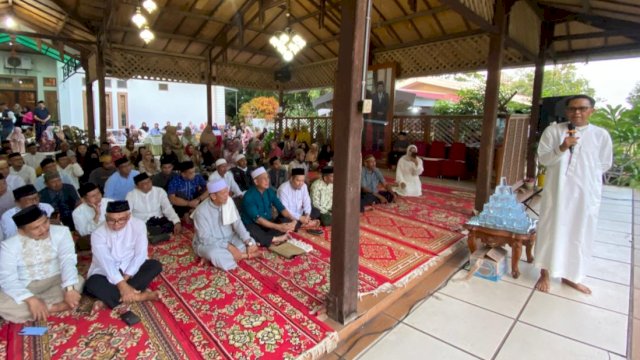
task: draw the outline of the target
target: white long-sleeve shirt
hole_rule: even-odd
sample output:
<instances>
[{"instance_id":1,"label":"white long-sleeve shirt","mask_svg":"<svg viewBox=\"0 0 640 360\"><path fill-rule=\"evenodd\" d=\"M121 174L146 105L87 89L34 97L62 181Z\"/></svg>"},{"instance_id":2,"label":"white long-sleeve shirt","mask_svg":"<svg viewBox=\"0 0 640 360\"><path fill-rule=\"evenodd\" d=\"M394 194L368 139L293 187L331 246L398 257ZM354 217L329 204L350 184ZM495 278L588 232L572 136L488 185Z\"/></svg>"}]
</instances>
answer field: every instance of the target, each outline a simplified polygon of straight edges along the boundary
<instances>
[{"instance_id":1,"label":"white long-sleeve shirt","mask_svg":"<svg viewBox=\"0 0 640 360\"><path fill-rule=\"evenodd\" d=\"M23 157L25 164L33 168L34 169L36 169L40 167L40 162L45 159L46 156L42 153L35 153L37 154L33 155L30 153L26 153L21 157Z\"/></svg>"},{"instance_id":2,"label":"white long-sleeve shirt","mask_svg":"<svg viewBox=\"0 0 640 360\"><path fill-rule=\"evenodd\" d=\"M72 183L72 184L78 191L79 187L79 178L84 175L84 171L81 166L77 163L71 163L73 164L69 164L66 168L62 169L62 168L58 166L58 172L67 174Z\"/></svg>"},{"instance_id":3,"label":"white long-sleeve shirt","mask_svg":"<svg viewBox=\"0 0 640 360\"><path fill-rule=\"evenodd\" d=\"M17 227L12 217L22 209L18 207L13 208L8 210L1 216L0 221L0 225L2 228L2 232L4 239L8 239L13 236L17 234ZM39 207L43 212L44 210L49 218L54 211L54 208L50 204L46 203L38 203Z\"/></svg>"},{"instance_id":4,"label":"white long-sleeve shirt","mask_svg":"<svg viewBox=\"0 0 640 360\"><path fill-rule=\"evenodd\" d=\"M133 216L141 220L146 223L151 217L165 217L174 224L180 223L180 219L169 200L166 191L159 187L153 186L151 190L147 194L136 188L134 189L127 194L126 199L129 203L130 208Z\"/></svg>"},{"instance_id":5,"label":"white long-sleeve shirt","mask_svg":"<svg viewBox=\"0 0 640 360\"><path fill-rule=\"evenodd\" d=\"M102 198L100 205L100 216L97 224L94 220L95 212L93 208L84 202L77 207L72 213L72 216L76 230L82 237L90 234L101 225L105 222L106 209L107 203L114 200L107 198Z\"/></svg>"},{"instance_id":6,"label":"white long-sleeve shirt","mask_svg":"<svg viewBox=\"0 0 640 360\"><path fill-rule=\"evenodd\" d=\"M233 175L229 170L225 173L224 177L220 176L219 172L217 170L211 174L208 179L209 182L215 181L223 177L226 183L235 198L236 197L244 194L244 191L241 190L239 186L234 179Z\"/></svg>"},{"instance_id":7,"label":"white long-sleeve shirt","mask_svg":"<svg viewBox=\"0 0 640 360\"><path fill-rule=\"evenodd\" d=\"M299 189L295 189L291 186L291 182L287 181L279 187L277 193L278 197L284 206L293 216L297 221L303 214L310 215L312 208L309 193L305 184Z\"/></svg>"},{"instance_id":8,"label":"white long-sleeve shirt","mask_svg":"<svg viewBox=\"0 0 640 360\"><path fill-rule=\"evenodd\" d=\"M7 186L8 187L8 191L12 191L22 186L26 185L25 181L19 176L10 173L6 178Z\"/></svg>"},{"instance_id":9,"label":"white long-sleeve shirt","mask_svg":"<svg viewBox=\"0 0 640 360\"><path fill-rule=\"evenodd\" d=\"M43 240L35 240L18 234L0 243L0 286L3 292L19 303L34 295L26 288L32 281L45 279L59 274L62 279L61 286L64 288L78 283L77 258L75 251L75 246L69 230L66 226L50 225L50 238Z\"/></svg>"},{"instance_id":10,"label":"white long-sleeve shirt","mask_svg":"<svg viewBox=\"0 0 640 360\"><path fill-rule=\"evenodd\" d=\"M115 285L124 279L123 274L133 276L138 272L142 264L147 260L148 252L148 245L147 232L145 222L132 216L125 227L118 231L111 231L106 223L97 228L91 235L91 246L93 255L91 264L89 269L88 276L96 275L102 275L106 277L110 283Z\"/></svg>"},{"instance_id":11,"label":"white long-sleeve shirt","mask_svg":"<svg viewBox=\"0 0 640 360\"><path fill-rule=\"evenodd\" d=\"M16 175L22 178L26 184L35 184L36 178L36 173L34 169L28 165L24 164L20 170L21 171L16 171L12 166L10 169L10 174Z\"/></svg>"}]
</instances>

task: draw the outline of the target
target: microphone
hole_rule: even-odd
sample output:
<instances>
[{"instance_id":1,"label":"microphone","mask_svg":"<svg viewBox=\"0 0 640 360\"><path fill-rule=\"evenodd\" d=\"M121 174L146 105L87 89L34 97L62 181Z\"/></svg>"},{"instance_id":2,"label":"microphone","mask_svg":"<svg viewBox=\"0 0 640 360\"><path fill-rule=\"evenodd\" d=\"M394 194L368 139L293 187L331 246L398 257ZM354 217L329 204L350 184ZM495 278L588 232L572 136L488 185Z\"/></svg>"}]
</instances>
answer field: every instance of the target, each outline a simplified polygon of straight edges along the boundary
<instances>
[{"instance_id":1,"label":"microphone","mask_svg":"<svg viewBox=\"0 0 640 360\"><path fill-rule=\"evenodd\" d=\"M568 125L569 135L570 137L574 137L575 131L575 125L571 122L569 122ZM574 146L571 146L569 149L571 154L573 154L574 148Z\"/></svg>"}]
</instances>

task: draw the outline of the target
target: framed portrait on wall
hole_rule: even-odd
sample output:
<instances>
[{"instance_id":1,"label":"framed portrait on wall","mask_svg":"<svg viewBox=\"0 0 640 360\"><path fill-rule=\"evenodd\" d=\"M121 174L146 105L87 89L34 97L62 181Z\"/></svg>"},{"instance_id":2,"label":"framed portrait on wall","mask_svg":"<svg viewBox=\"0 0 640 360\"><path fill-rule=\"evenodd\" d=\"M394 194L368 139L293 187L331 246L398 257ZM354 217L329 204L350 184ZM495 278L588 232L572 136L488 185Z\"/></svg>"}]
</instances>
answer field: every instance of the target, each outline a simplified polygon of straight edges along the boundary
<instances>
[{"instance_id":1,"label":"framed portrait on wall","mask_svg":"<svg viewBox=\"0 0 640 360\"><path fill-rule=\"evenodd\" d=\"M366 98L372 100L371 113L364 116L364 122L362 144L363 151L370 153L380 154L390 150L388 149L391 138L391 124L393 117L396 67L396 63L388 63L384 64L377 64L369 67L366 76Z\"/></svg>"},{"instance_id":2,"label":"framed portrait on wall","mask_svg":"<svg viewBox=\"0 0 640 360\"><path fill-rule=\"evenodd\" d=\"M43 86L50 87L56 87L57 85L57 79L54 77L43 77Z\"/></svg>"}]
</instances>

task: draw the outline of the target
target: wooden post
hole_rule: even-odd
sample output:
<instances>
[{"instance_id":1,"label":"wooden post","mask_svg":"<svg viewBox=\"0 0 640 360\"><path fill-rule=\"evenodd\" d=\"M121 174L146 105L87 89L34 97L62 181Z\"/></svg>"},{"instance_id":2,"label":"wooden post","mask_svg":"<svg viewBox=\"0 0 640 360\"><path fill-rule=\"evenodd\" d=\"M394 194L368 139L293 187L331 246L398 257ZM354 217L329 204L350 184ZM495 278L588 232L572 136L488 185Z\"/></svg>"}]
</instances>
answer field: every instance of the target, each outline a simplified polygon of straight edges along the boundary
<instances>
[{"instance_id":1,"label":"wooden post","mask_svg":"<svg viewBox=\"0 0 640 360\"><path fill-rule=\"evenodd\" d=\"M422 119L425 120L420 122L423 124L423 140L426 146L426 144L431 144L431 117L423 113L422 115L421 113Z\"/></svg>"},{"instance_id":2,"label":"wooden post","mask_svg":"<svg viewBox=\"0 0 640 360\"><path fill-rule=\"evenodd\" d=\"M535 65L531 114L529 126L529 132L527 152L527 177L532 178L536 176L536 166L535 159L536 151L535 144L538 140L537 131L538 133L538 125L540 114L540 108L544 76L544 67L546 60L546 53L551 43L554 31L554 23L543 21L541 25L541 34L539 50Z\"/></svg>"},{"instance_id":3,"label":"wooden post","mask_svg":"<svg viewBox=\"0 0 640 360\"><path fill-rule=\"evenodd\" d=\"M212 62L211 48L207 52L207 67L205 73L207 90L206 88L207 98L207 125L211 127L213 123L212 104L212 76L211 72Z\"/></svg>"},{"instance_id":4,"label":"wooden post","mask_svg":"<svg viewBox=\"0 0 640 360\"><path fill-rule=\"evenodd\" d=\"M105 76L104 61L104 56L102 46L100 42L97 47L97 63L96 70L98 82L99 103L100 135L100 141L103 142L107 140L107 127L106 129L107 121L106 117L107 115L106 107L113 104L106 104Z\"/></svg>"},{"instance_id":5,"label":"wooden post","mask_svg":"<svg viewBox=\"0 0 640 360\"><path fill-rule=\"evenodd\" d=\"M494 151L495 130L497 121L498 111L499 91L505 39L507 30L507 16L509 7L513 0L497 0L495 5L494 24L497 28L499 32L490 34L490 39L488 63L488 69L485 94L484 113L479 157L478 176L476 186L476 194L475 209L481 211L484 204L490 197Z\"/></svg>"},{"instance_id":6,"label":"wooden post","mask_svg":"<svg viewBox=\"0 0 640 360\"><path fill-rule=\"evenodd\" d=\"M92 75L90 72L90 68L88 58L86 53L83 53L81 57L81 64L84 69L85 73L85 93L86 101L87 131L89 143L92 144L95 142L95 118L93 87L92 89L93 82L90 79Z\"/></svg>"},{"instance_id":7,"label":"wooden post","mask_svg":"<svg viewBox=\"0 0 640 360\"><path fill-rule=\"evenodd\" d=\"M358 102L362 100L362 91L366 52L366 35L369 30L367 19L371 6L371 0L346 0L342 3L342 24L339 48L337 75L341 80L335 87L334 105L335 133L335 152L342 155L335 157L335 171L333 219L331 246L330 278L330 292L328 298L328 313L329 317L343 324L351 321L355 318L357 309L359 246L359 217L361 162L361 137L363 125L363 116L357 109Z\"/></svg>"}]
</instances>

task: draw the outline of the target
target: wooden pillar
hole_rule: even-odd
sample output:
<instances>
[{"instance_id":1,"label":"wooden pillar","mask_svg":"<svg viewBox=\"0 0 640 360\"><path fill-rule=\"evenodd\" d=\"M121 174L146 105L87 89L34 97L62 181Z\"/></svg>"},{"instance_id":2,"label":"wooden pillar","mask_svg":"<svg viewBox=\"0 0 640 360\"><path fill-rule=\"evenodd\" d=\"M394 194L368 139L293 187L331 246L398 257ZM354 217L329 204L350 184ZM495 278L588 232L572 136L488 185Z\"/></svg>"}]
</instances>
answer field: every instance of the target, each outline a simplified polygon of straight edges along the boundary
<instances>
[{"instance_id":1,"label":"wooden pillar","mask_svg":"<svg viewBox=\"0 0 640 360\"><path fill-rule=\"evenodd\" d=\"M206 84L207 90L206 88L207 100L206 104L207 106L207 126L213 126L212 101L212 75L211 71L212 65L212 61L211 48L207 52L207 65L205 73L206 79Z\"/></svg>"},{"instance_id":2,"label":"wooden pillar","mask_svg":"<svg viewBox=\"0 0 640 360\"><path fill-rule=\"evenodd\" d=\"M335 88L334 105L335 133L335 152L342 155L334 158L335 177L333 198L335 199L333 210L330 273L330 292L328 298L328 316L343 324L355 319L357 308L359 246L359 217L361 162L361 136L363 125L363 116L358 110L358 102L364 98L362 90L366 53L366 35L369 30L367 19L371 6L371 0L346 0L342 3L342 24L339 48L337 75L338 81Z\"/></svg>"},{"instance_id":3,"label":"wooden pillar","mask_svg":"<svg viewBox=\"0 0 640 360\"><path fill-rule=\"evenodd\" d=\"M514 0L497 0L495 5L494 24L498 31L490 34L490 40L488 62L488 69L485 94L484 113L479 157L478 176L476 186L476 194L475 209L481 211L491 192L491 184L494 152L495 134L498 112L499 91L505 39L507 30L507 22L508 6L506 6Z\"/></svg>"},{"instance_id":4,"label":"wooden pillar","mask_svg":"<svg viewBox=\"0 0 640 360\"><path fill-rule=\"evenodd\" d=\"M86 129L88 137L89 143L92 144L95 142L95 112L94 107L93 82L89 79L91 79L92 75L90 71L89 61L87 55L83 53L81 59L81 63L84 69L85 73L85 94L86 102L87 129Z\"/></svg>"},{"instance_id":5,"label":"wooden pillar","mask_svg":"<svg viewBox=\"0 0 640 360\"><path fill-rule=\"evenodd\" d=\"M531 114L529 126L529 132L527 152L527 177L532 178L536 176L536 168L535 157L537 149L535 145L538 140L538 125L540 114L540 109L544 76L544 67L546 60L546 53L551 43L554 31L554 23L543 21L541 24L541 33L539 50L535 65Z\"/></svg>"},{"instance_id":6,"label":"wooden pillar","mask_svg":"<svg viewBox=\"0 0 640 360\"><path fill-rule=\"evenodd\" d=\"M99 102L98 100L99 108L99 116L100 122L99 126L100 130L100 141L103 142L107 140L107 118L106 120L107 113L106 108L113 104L106 104L106 89L105 76L104 55L101 43L99 43L97 47L97 51L96 55L97 59L96 72L98 83Z\"/></svg>"}]
</instances>

